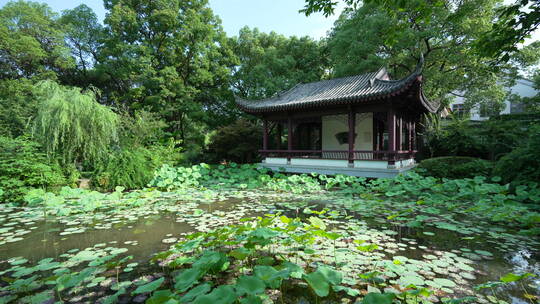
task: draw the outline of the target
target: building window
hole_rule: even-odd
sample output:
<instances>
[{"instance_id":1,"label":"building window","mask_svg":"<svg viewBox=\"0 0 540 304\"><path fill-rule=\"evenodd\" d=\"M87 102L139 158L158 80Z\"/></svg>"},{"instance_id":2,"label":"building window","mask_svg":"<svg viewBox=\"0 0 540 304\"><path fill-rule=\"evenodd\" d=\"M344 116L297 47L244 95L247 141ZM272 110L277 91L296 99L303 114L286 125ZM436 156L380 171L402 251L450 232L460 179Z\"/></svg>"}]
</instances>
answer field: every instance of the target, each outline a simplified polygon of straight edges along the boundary
<instances>
[{"instance_id":1,"label":"building window","mask_svg":"<svg viewBox=\"0 0 540 304\"><path fill-rule=\"evenodd\" d=\"M462 116L466 114L467 112L464 106L464 104L453 104L452 107L452 113L456 115Z\"/></svg>"},{"instance_id":2,"label":"building window","mask_svg":"<svg viewBox=\"0 0 540 304\"><path fill-rule=\"evenodd\" d=\"M486 104L481 104L480 107L480 112L479 110L480 117L488 117L495 116L500 114L500 110L499 110L492 105Z\"/></svg>"}]
</instances>

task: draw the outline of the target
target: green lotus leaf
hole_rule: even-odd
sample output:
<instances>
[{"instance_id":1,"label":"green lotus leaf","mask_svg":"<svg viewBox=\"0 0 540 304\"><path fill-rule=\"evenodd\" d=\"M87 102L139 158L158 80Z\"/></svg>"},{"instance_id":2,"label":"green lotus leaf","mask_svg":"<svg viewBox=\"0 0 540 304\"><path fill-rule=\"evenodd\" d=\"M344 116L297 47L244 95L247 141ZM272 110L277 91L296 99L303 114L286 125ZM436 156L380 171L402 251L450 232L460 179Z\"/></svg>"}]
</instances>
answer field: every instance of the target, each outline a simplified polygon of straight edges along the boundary
<instances>
[{"instance_id":1,"label":"green lotus leaf","mask_svg":"<svg viewBox=\"0 0 540 304\"><path fill-rule=\"evenodd\" d=\"M246 297L241 299L240 302L242 304L262 304L263 302L261 298L257 296L253 295L247 295Z\"/></svg>"},{"instance_id":2,"label":"green lotus leaf","mask_svg":"<svg viewBox=\"0 0 540 304\"><path fill-rule=\"evenodd\" d=\"M254 275L265 283L268 287L275 288L279 288L282 279L279 274L281 273L274 268L275 267L258 265L254 267Z\"/></svg>"},{"instance_id":3,"label":"green lotus leaf","mask_svg":"<svg viewBox=\"0 0 540 304\"><path fill-rule=\"evenodd\" d=\"M166 289L168 290L160 290L153 292L151 297L146 300L145 304L164 304L162 303L173 304L180 303L177 299L177 295L172 292L173 291Z\"/></svg>"},{"instance_id":4,"label":"green lotus leaf","mask_svg":"<svg viewBox=\"0 0 540 304\"><path fill-rule=\"evenodd\" d=\"M313 217L313 216L308 219L312 226L313 226L322 230L326 230L326 223L325 225L324 221L317 217Z\"/></svg>"},{"instance_id":5,"label":"green lotus leaf","mask_svg":"<svg viewBox=\"0 0 540 304\"><path fill-rule=\"evenodd\" d=\"M105 298L102 302L102 304L114 304L118 302L118 297L121 295L125 294L126 290L122 288L123 289L118 290L116 293Z\"/></svg>"},{"instance_id":6,"label":"green lotus leaf","mask_svg":"<svg viewBox=\"0 0 540 304\"><path fill-rule=\"evenodd\" d=\"M415 275L409 275L401 277L398 281L398 283L403 286L407 286L412 285L418 286L425 285L425 282L423 278L419 276Z\"/></svg>"},{"instance_id":7,"label":"green lotus leaf","mask_svg":"<svg viewBox=\"0 0 540 304\"><path fill-rule=\"evenodd\" d=\"M325 297L328 296L330 287L328 280L326 278L321 272L317 271L313 272L303 276L304 279L317 295L321 297Z\"/></svg>"},{"instance_id":8,"label":"green lotus leaf","mask_svg":"<svg viewBox=\"0 0 540 304\"><path fill-rule=\"evenodd\" d=\"M363 299L361 303L364 304L392 304L393 300L396 296L392 293L368 293Z\"/></svg>"},{"instance_id":9,"label":"green lotus leaf","mask_svg":"<svg viewBox=\"0 0 540 304\"><path fill-rule=\"evenodd\" d=\"M208 293L211 289L211 285L208 283L198 285L190 290L180 298L180 302L185 303L191 302L194 299L202 295L204 295Z\"/></svg>"},{"instance_id":10,"label":"green lotus leaf","mask_svg":"<svg viewBox=\"0 0 540 304\"><path fill-rule=\"evenodd\" d=\"M200 269L202 273L209 271L220 271L224 270L223 267L227 265L228 260L226 255L222 252L212 251L204 251L200 258L193 263L193 268Z\"/></svg>"},{"instance_id":11,"label":"green lotus leaf","mask_svg":"<svg viewBox=\"0 0 540 304\"><path fill-rule=\"evenodd\" d=\"M288 276L298 279L302 278L303 274L305 273L303 268L296 264L288 261L285 261L282 265L283 268L287 270Z\"/></svg>"},{"instance_id":12,"label":"green lotus leaf","mask_svg":"<svg viewBox=\"0 0 540 304\"><path fill-rule=\"evenodd\" d=\"M192 268L185 270L175 277L175 282L176 282L174 286L177 291L180 292L184 292L193 286L202 276L204 274L202 270L198 268Z\"/></svg>"},{"instance_id":13,"label":"green lotus leaf","mask_svg":"<svg viewBox=\"0 0 540 304\"><path fill-rule=\"evenodd\" d=\"M253 276L243 276L239 277L236 284L236 289L239 296L246 294L255 295L263 293L265 289L265 284L262 280L257 277Z\"/></svg>"},{"instance_id":14,"label":"green lotus leaf","mask_svg":"<svg viewBox=\"0 0 540 304\"><path fill-rule=\"evenodd\" d=\"M335 285L340 285L342 281L343 277L341 273L329 267L325 266L321 266L316 270L319 272L323 275L330 284Z\"/></svg>"},{"instance_id":15,"label":"green lotus leaf","mask_svg":"<svg viewBox=\"0 0 540 304\"><path fill-rule=\"evenodd\" d=\"M209 294L198 296L192 304L232 304L237 300L237 296L234 289L231 285L221 285L213 290Z\"/></svg>"},{"instance_id":16,"label":"green lotus leaf","mask_svg":"<svg viewBox=\"0 0 540 304\"><path fill-rule=\"evenodd\" d=\"M443 298L441 299L444 304L459 304L470 303L474 303L478 300L477 299L476 297L470 297L470 296L468 297L459 298L453 299Z\"/></svg>"},{"instance_id":17,"label":"green lotus leaf","mask_svg":"<svg viewBox=\"0 0 540 304\"><path fill-rule=\"evenodd\" d=\"M525 273L521 275L517 275L513 273L508 273L501 277L500 276L500 281L507 283L519 281L526 278L531 277L535 277L535 275L531 273Z\"/></svg>"},{"instance_id":18,"label":"green lotus leaf","mask_svg":"<svg viewBox=\"0 0 540 304\"><path fill-rule=\"evenodd\" d=\"M346 294L352 297L358 296L360 293L360 291L359 290L344 286L340 285L336 286L333 286L333 290L336 292L344 291Z\"/></svg>"},{"instance_id":19,"label":"green lotus leaf","mask_svg":"<svg viewBox=\"0 0 540 304\"><path fill-rule=\"evenodd\" d=\"M443 287L454 287L457 285L452 281L447 279L441 278L434 278L433 281L437 284L438 284Z\"/></svg>"},{"instance_id":20,"label":"green lotus leaf","mask_svg":"<svg viewBox=\"0 0 540 304\"><path fill-rule=\"evenodd\" d=\"M162 277L149 283L139 286L136 290L132 292L132 294L136 294L147 293L152 292L158 289L163 283L165 279L166 278Z\"/></svg>"},{"instance_id":21,"label":"green lotus leaf","mask_svg":"<svg viewBox=\"0 0 540 304\"><path fill-rule=\"evenodd\" d=\"M253 251L244 247L239 247L229 252L229 255L239 260L243 260L247 258L248 256L252 254Z\"/></svg>"}]
</instances>

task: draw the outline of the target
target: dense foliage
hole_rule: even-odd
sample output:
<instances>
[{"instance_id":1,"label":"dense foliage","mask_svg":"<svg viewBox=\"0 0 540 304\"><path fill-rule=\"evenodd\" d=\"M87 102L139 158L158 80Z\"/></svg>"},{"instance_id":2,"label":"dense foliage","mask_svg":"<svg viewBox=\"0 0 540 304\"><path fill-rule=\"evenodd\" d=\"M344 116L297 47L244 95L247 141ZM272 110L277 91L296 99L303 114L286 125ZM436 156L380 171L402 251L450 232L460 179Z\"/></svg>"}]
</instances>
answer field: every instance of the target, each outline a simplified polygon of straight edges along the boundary
<instances>
[{"instance_id":1,"label":"dense foliage","mask_svg":"<svg viewBox=\"0 0 540 304\"><path fill-rule=\"evenodd\" d=\"M473 45L478 38L491 27L491 23L495 18L494 10L498 1L488 0L462 1L449 1L448 5L432 5L430 1L403 1L404 8L390 10L376 1L362 5L356 10L347 10L339 18L328 42L331 61L337 76L345 76L377 70L380 66L386 66L394 77L398 78L410 74L422 54L425 61L424 70L426 95L433 99L447 101L455 94L466 97L467 102L473 104L486 104L494 110L501 109L505 94L501 84L505 80L498 77L493 66L488 64L487 60L474 51Z\"/></svg>"},{"instance_id":2,"label":"dense foliage","mask_svg":"<svg viewBox=\"0 0 540 304\"><path fill-rule=\"evenodd\" d=\"M540 160L538 157L540 146L540 125L537 125L529 129L529 136L524 138L518 147L500 159L497 163L494 170L494 174L502 177L505 182L510 182L518 184L530 181L538 183L540 180Z\"/></svg>"},{"instance_id":3,"label":"dense foliage","mask_svg":"<svg viewBox=\"0 0 540 304\"><path fill-rule=\"evenodd\" d=\"M493 169L493 164L489 161L472 157L454 156L450 156L448 157L437 157L431 158L421 161L417 168L420 173L429 176L440 178L450 178L454 179L469 178L473 178L476 176L490 177Z\"/></svg>"},{"instance_id":4,"label":"dense foliage","mask_svg":"<svg viewBox=\"0 0 540 304\"><path fill-rule=\"evenodd\" d=\"M48 159L46 155L40 151L40 145L26 138L21 137L16 139L0 136L0 187L3 191L3 196L0 196L1 202L13 202L22 201L22 197L32 188L39 188L49 190L54 190L54 188L73 182L66 179L59 163L55 160Z\"/></svg>"},{"instance_id":5,"label":"dense foliage","mask_svg":"<svg viewBox=\"0 0 540 304\"><path fill-rule=\"evenodd\" d=\"M306 83L321 80L325 75L328 64L323 41L316 41L308 37L292 37L288 38L273 32L267 34L255 29L245 27L240 30L238 37L231 38L231 45L235 54L240 61L240 65L234 72L232 78L235 93L244 98L255 99L269 97L279 92L290 88L299 83Z\"/></svg>"},{"instance_id":6,"label":"dense foliage","mask_svg":"<svg viewBox=\"0 0 540 304\"><path fill-rule=\"evenodd\" d=\"M246 120L239 120L232 124L219 128L211 135L208 154L208 158L213 162L228 161L239 163L253 163L259 158L258 151L261 147L262 127L256 123Z\"/></svg>"},{"instance_id":7,"label":"dense foliage","mask_svg":"<svg viewBox=\"0 0 540 304\"><path fill-rule=\"evenodd\" d=\"M518 0L511 2L504 2L504 5L497 7L496 11L497 17L492 28L481 36L476 46L476 50L481 54L485 56L493 56L498 60L508 60L512 54L518 51L518 45L522 43L527 38L540 26L540 6L537 1L531 0ZM372 4L376 4L391 12L410 10L418 16L428 17L433 10L442 7L451 8L464 3L460 1L440 0L427 2L425 1L403 1L381 0L368 0L364 1L354 0L343 0L342 2L347 6L346 11L356 9L363 3ZM336 7L340 1L324 0L305 0L305 7L299 11L309 15L317 12L321 12L326 16L334 14Z\"/></svg>"},{"instance_id":8,"label":"dense foliage","mask_svg":"<svg viewBox=\"0 0 540 304\"><path fill-rule=\"evenodd\" d=\"M116 151L111 152L106 161L97 167L94 182L101 190L112 190L119 186L129 189L134 189L144 187L152 178L152 172L161 164L153 151L142 148L135 149Z\"/></svg>"},{"instance_id":9,"label":"dense foliage","mask_svg":"<svg viewBox=\"0 0 540 304\"><path fill-rule=\"evenodd\" d=\"M517 115L496 116L484 122L470 121L465 117L454 116L448 119L441 119L436 115L425 116L422 133L425 144L424 158L428 157L447 156L465 156L476 157L494 161L499 159L523 143L529 135L534 126L538 124L540 116L535 114L527 115Z\"/></svg>"},{"instance_id":10,"label":"dense foliage","mask_svg":"<svg viewBox=\"0 0 540 304\"><path fill-rule=\"evenodd\" d=\"M105 157L109 148L117 140L118 117L111 109L96 102L94 92L81 93L80 89L63 87L55 83L47 81L39 84L36 89L36 95L40 101L39 110L35 117L34 135L42 144L49 155L60 155L62 160L63 164L88 161L94 164Z\"/></svg>"}]
</instances>

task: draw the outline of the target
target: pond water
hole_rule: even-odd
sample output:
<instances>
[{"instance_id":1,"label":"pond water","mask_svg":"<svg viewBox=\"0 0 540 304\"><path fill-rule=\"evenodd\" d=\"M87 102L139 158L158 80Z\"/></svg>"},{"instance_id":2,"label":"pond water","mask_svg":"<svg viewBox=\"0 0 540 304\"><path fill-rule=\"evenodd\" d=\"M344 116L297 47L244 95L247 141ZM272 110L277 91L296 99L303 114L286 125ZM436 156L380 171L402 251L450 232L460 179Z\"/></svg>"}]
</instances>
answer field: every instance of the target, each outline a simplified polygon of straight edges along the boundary
<instances>
[{"instance_id":1,"label":"pond water","mask_svg":"<svg viewBox=\"0 0 540 304\"><path fill-rule=\"evenodd\" d=\"M431 227L408 227L392 223L385 218L360 211L355 211L331 199L318 199L310 197L295 201L290 200L291 196L261 195L252 195L245 193L237 197L222 198L196 202L179 201L169 198L151 206L128 208L122 211L85 213L61 217L47 217L30 208L18 208L0 207L0 271L8 272L13 266L13 257L26 259L25 265L33 265L47 258L59 259L72 256L83 249L109 246L128 249L124 254L134 256L130 262L145 266L154 254L168 249L171 245L189 233L197 231L208 231L214 228L237 223L242 218L280 212L291 217L299 216L305 218L312 216L306 209L315 211L329 208L334 214L325 218L329 230L337 231L347 236L333 244L338 248L338 253L332 252L326 243L316 243L313 248L320 253L320 258L324 263L341 265L346 279L354 280L357 275L385 264L389 269L385 274L389 277L391 285L414 283L439 289L435 296L459 297L474 294L473 286L491 281L497 281L503 274L529 272L540 276L540 253L537 240L531 240L526 237L494 238L490 227L468 234ZM528 294L540 296L539 281L531 280L526 283L514 283L492 289L487 295L496 294L499 299L515 304L535 303L524 297L524 286ZM378 250L355 256L350 254L351 239L362 239L379 245ZM156 268L143 268L123 275L136 277ZM305 298L296 298L292 302L307 302ZM497 233L512 235L512 230Z\"/></svg>"}]
</instances>

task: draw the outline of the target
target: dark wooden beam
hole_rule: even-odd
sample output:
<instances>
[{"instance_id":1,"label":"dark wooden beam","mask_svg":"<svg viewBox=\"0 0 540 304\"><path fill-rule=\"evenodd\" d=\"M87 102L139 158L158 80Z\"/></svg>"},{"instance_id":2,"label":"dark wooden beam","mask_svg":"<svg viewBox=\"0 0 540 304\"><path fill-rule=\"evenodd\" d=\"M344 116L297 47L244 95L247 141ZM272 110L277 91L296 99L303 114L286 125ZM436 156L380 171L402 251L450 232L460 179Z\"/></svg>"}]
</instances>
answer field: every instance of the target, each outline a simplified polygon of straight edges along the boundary
<instances>
[{"instance_id":1,"label":"dark wooden beam","mask_svg":"<svg viewBox=\"0 0 540 304\"><path fill-rule=\"evenodd\" d=\"M277 122L277 138L276 142L277 148L278 150L282 148L282 142L283 126L281 122Z\"/></svg>"},{"instance_id":2,"label":"dark wooden beam","mask_svg":"<svg viewBox=\"0 0 540 304\"><path fill-rule=\"evenodd\" d=\"M382 112L386 112L388 104L367 104L363 105L351 106L352 107L345 106L331 107L315 110L310 109L310 110L291 112L278 112L265 114L265 117L270 120L277 121L277 120L286 121L289 116L296 120L304 118L314 117L318 117L331 115L348 114L350 108L356 113Z\"/></svg>"},{"instance_id":3,"label":"dark wooden beam","mask_svg":"<svg viewBox=\"0 0 540 304\"><path fill-rule=\"evenodd\" d=\"M268 129L269 131L268 124L268 120L264 119L263 122L263 150L267 150L268 148Z\"/></svg>"},{"instance_id":4,"label":"dark wooden beam","mask_svg":"<svg viewBox=\"0 0 540 304\"><path fill-rule=\"evenodd\" d=\"M288 125L288 151L291 152L293 148L293 130L292 117L289 116L287 121ZM289 163L291 158L291 153L289 153L287 159Z\"/></svg>"},{"instance_id":5,"label":"dark wooden beam","mask_svg":"<svg viewBox=\"0 0 540 304\"><path fill-rule=\"evenodd\" d=\"M412 118L410 115L408 118L408 128L407 126L408 132L408 142L409 146L408 149L411 153L413 151L412 140L413 135L412 132L412 124L413 126Z\"/></svg>"}]
</instances>

